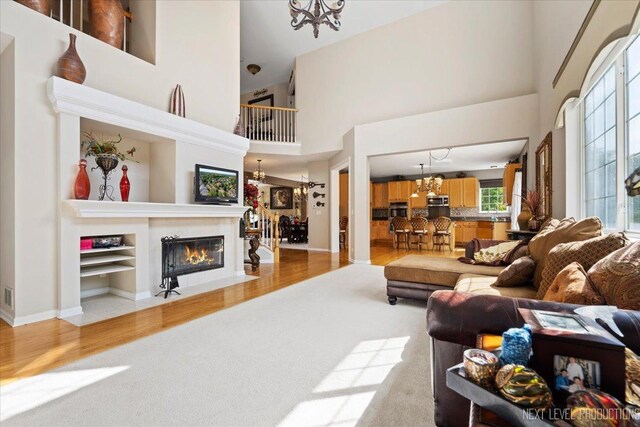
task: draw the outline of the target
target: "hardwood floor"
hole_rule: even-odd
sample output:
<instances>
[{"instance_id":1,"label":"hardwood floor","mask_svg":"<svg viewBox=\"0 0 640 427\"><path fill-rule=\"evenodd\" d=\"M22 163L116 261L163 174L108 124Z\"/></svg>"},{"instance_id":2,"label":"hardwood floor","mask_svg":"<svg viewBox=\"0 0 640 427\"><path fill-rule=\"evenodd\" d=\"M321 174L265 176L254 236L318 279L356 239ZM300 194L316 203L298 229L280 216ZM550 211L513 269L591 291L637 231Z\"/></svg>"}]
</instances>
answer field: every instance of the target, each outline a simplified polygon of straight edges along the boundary
<instances>
[{"instance_id":1,"label":"hardwood floor","mask_svg":"<svg viewBox=\"0 0 640 427\"><path fill-rule=\"evenodd\" d=\"M370 249L370 260L373 265L385 265L408 254L415 254L435 256L457 258L464 256L464 248L460 248L456 247L454 251L444 250L445 251L423 250L419 250L414 246L409 251L401 247L397 249L392 246L394 245L390 242L378 242L373 244Z\"/></svg>"},{"instance_id":2,"label":"hardwood floor","mask_svg":"<svg viewBox=\"0 0 640 427\"><path fill-rule=\"evenodd\" d=\"M23 326L12 328L4 321L0 321L0 385L22 378L32 376L106 350L162 331L294 284L339 268L348 264L346 250L338 254L321 253L282 249L281 262L276 265L263 264L257 272L251 273L250 266L246 267L248 274L259 275L258 279L110 319L81 327L75 326L63 320L54 319ZM396 249L390 244L381 243L371 247L371 260L374 265L384 265L407 254L417 253L444 256L461 256L460 252L439 252Z\"/></svg>"}]
</instances>

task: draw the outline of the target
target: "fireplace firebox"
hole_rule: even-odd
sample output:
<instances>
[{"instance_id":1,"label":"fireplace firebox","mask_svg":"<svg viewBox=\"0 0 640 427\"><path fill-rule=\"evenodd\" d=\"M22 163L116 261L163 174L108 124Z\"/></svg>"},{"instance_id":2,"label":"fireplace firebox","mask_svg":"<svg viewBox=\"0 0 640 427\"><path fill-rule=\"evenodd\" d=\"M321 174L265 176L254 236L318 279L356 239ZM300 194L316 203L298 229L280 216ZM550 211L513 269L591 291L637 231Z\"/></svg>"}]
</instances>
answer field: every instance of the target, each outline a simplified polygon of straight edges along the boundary
<instances>
[{"instance_id":1,"label":"fireplace firebox","mask_svg":"<svg viewBox=\"0 0 640 427\"><path fill-rule=\"evenodd\" d=\"M180 294L174 289L179 287L178 280L178 276L221 268L224 268L224 236L213 236L189 238L180 238L177 236L169 236L161 238L162 248L162 283L160 287L165 290L159 292L156 296L164 293L165 299L172 293Z\"/></svg>"}]
</instances>

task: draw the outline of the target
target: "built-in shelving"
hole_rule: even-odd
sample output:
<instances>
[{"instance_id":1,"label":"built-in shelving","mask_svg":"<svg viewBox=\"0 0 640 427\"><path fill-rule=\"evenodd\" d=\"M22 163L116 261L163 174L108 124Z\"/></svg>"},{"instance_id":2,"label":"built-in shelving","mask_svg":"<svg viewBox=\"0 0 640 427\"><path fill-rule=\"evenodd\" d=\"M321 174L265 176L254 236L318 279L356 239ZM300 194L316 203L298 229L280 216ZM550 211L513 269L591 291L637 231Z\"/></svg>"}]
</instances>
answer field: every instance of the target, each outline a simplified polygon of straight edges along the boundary
<instances>
[{"instance_id":1,"label":"built-in shelving","mask_svg":"<svg viewBox=\"0 0 640 427\"><path fill-rule=\"evenodd\" d=\"M96 276L100 275L126 271L135 269L135 267L126 265L116 264L106 264L102 265L98 265L85 267L82 267L80 273L80 277L87 277Z\"/></svg>"},{"instance_id":2,"label":"built-in shelving","mask_svg":"<svg viewBox=\"0 0 640 427\"><path fill-rule=\"evenodd\" d=\"M134 260L136 257L129 255L123 255L117 254L115 255L109 255L97 256L85 257L81 258L80 265L81 267L93 265L106 264L113 263L121 261Z\"/></svg>"},{"instance_id":3,"label":"built-in shelving","mask_svg":"<svg viewBox=\"0 0 640 427\"><path fill-rule=\"evenodd\" d=\"M81 255L90 254L109 252L124 250L131 249L135 249L135 247L133 246L124 245L120 246L105 248L99 248L93 249L81 250Z\"/></svg>"}]
</instances>

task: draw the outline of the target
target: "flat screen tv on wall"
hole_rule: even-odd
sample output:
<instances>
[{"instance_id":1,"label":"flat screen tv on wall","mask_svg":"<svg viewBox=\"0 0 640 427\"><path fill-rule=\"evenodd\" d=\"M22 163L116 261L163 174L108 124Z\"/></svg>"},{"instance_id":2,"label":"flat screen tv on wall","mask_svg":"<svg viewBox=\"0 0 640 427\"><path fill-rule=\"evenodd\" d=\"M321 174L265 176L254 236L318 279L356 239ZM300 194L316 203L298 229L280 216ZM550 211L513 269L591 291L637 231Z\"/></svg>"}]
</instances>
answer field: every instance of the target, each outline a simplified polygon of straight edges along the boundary
<instances>
[{"instance_id":1,"label":"flat screen tv on wall","mask_svg":"<svg viewBox=\"0 0 640 427\"><path fill-rule=\"evenodd\" d=\"M217 167L195 164L195 203L225 204L238 203L238 171L230 170Z\"/></svg>"}]
</instances>

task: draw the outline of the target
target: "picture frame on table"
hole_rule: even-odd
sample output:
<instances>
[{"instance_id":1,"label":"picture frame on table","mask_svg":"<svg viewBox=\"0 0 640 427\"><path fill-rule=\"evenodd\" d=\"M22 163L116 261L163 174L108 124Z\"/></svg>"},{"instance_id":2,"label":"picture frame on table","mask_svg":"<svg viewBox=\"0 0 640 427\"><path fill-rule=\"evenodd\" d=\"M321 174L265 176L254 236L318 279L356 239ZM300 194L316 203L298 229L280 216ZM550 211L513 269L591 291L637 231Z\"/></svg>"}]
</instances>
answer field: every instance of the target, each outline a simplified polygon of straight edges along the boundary
<instances>
[{"instance_id":1,"label":"picture frame on table","mask_svg":"<svg viewBox=\"0 0 640 427\"><path fill-rule=\"evenodd\" d=\"M568 396L576 391L588 388L596 388L612 395L621 401L625 400L625 346L616 338L594 320L574 313L562 313L524 309L520 308L519 312L532 329L532 355L530 367L543 377L551 389L556 407L564 407Z\"/></svg>"}]
</instances>

